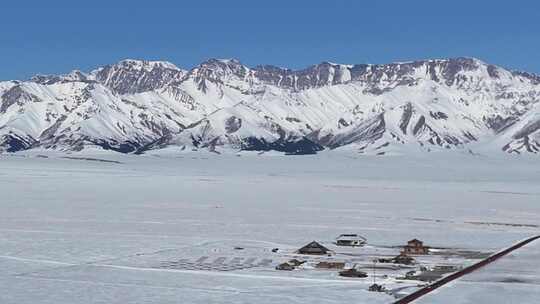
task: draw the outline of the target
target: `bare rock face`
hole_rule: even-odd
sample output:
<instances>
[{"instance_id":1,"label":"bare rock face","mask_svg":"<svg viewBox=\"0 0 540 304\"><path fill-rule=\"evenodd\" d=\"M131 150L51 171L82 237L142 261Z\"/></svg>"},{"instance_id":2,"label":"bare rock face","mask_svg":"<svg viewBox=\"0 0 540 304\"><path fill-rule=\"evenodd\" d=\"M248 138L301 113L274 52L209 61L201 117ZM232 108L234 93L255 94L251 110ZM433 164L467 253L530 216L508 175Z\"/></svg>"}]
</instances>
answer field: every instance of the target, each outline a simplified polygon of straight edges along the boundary
<instances>
[{"instance_id":1,"label":"bare rock face","mask_svg":"<svg viewBox=\"0 0 540 304\"><path fill-rule=\"evenodd\" d=\"M132 94L155 90L162 88L172 83L180 81L185 76L186 72L167 62L130 60L124 60L117 64L106 66L93 72L96 81L102 84L119 94Z\"/></svg>"},{"instance_id":2,"label":"bare rock face","mask_svg":"<svg viewBox=\"0 0 540 304\"><path fill-rule=\"evenodd\" d=\"M23 90L20 86L16 85L2 94L0 98L1 103L0 104L0 113L5 113L7 109L13 105L18 104L20 107L26 103L41 102L40 98L34 95Z\"/></svg>"},{"instance_id":3,"label":"bare rock face","mask_svg":"<svg viewBox=\"0 0 540 304\"><path fill-rule=\"evenodd\" d=\"M249 69L241 64L238 60L232 59L211 59L202 63L197 67L188 73L187 77L193 79L199 90L206 92L208 86L208 82L216 84L224 84L228 82L228 80L236 80L245 81L249 73Z\"/></svg>"},{"instance_id":4,"label":"bare rock face","mask_svg":"<svg viewBox=\"0 0 540 304\"><path fill-rule=\"evenodd\" d=\"M64 150L81 150L90 145L125 153L140 153L169 146L217 151L223 149L268 151L273 150L294 154L316 153L322 149L349 148L360 153L385 154L440 150L468 151L472 145L494 153L538 153L540 149L540 77L531 73L511 71L471 58L453 58L384 64L361 64L349 65L324 62L298 70L262 65L251 68L234 59L210 59L187 71L165 61L126 60L99 68L89 73L76 71L63 75L36 76L27 81L0 82L0 150L9 152L37 147Z\"/></svg>"},{"instance_id":5,"label":"bare rock face","mask_svg":"<svg viewBox=\"0 0 540 304\"><path fill-rule=\"evenodd\" d=\"M540 75L530 73L521 71L513 71L512 73L517 76L520 76L528 79L534 83L535 84L540 84Z\"/></svg>"},{"instance_id":6,"label":"bare rock face","mask_svg":"<svg viewBox=\"0 0 540 304\"><path fill-rule=\"evenodd\" d=\"M256 77L266 83L289 89L302 90L331 85L342 84L352 81L364 83L369 87L368 92L375 94L381 94L387 90L398 86L415 85L417 78L417 73L421 72L425 78L451 86L467 79L460 73L474 71L483 64L474 58L454 58L446 60L430 60L388 64L370 65L366 64L348 65L333 64L326 62L297 71L267 65L259 66L254 69ZM498 68L492 65L486 66L490 77L498 78Z\"/></svg>"},{"instance_id":7,"label":"bare rock face","mask_svg":"<svg viewBox=\"0 0 540 304\"><path fill-rule=\"evenodd\" d=\"M348 66L323 62L323 63L309 67L305 69L297 71L289 70L267 65L263 66L259 66L254 69L255 77L266 83L292 90L303 90L320 87L328 85L333 85L347 82L347 81L351 80L350 69Z\"/></svg>"},{"instance_id":8,"label":"bare rock face","mask_svg":"<svg viewBox=\"0 0 540 304\"><path fill-rule=\"evenodd\" d=\"M25 137L12 133L8 133L0 137L0 151L10 152L14 152L28 149L32 147L36 144L36 140L31 137Z\"/></svg>"},{"instance_id":9,"label":"bare rock face","mask_svg":"<svg viewBox=\"0 0 540 304\"><path fill-rule=\"evenodd\" d=\"M225 120L225 129L228 134L233 133L237 131L241 128L242 124L242 119L234 116L232 116Z\"/></svg>"},{"instance_id":10,"label":"bare rock face","mask_svg":"<svg viewBox=\"0 0 540 304\"><path fill-rule=\"evenodd\" d=\"M499 133L503 131L512 125L517 121L516 117L511 116L505 117L503 117L498 114L497 115L490 117L485 118L486 125L497 133Z\"/></svg>"},{"instance_id":11,"label":"bare rock face","mask_svg":"<svg viewBox=\"0 0 540 304\"><path fill-rule=\"evenodd\" d=\"M516 138L502 148L503 151L509 153L514 153L518 154L525 153L537 154L540 153L540 132L527 135L520 134L520 137Z\"/></svg>"},{"instance_id":12,"label":"bare rock face","mask_svg":"<svg viewBox=\"0 0 540 304\"><path fill-rule=\"evenodd\" d=\"M412 104L409 102L403 106L403 112L400 120L399 127L402 132L406 135L407 133L407 129L411 119L413 112L413 108Z\"/></svg>"}]
</instances>

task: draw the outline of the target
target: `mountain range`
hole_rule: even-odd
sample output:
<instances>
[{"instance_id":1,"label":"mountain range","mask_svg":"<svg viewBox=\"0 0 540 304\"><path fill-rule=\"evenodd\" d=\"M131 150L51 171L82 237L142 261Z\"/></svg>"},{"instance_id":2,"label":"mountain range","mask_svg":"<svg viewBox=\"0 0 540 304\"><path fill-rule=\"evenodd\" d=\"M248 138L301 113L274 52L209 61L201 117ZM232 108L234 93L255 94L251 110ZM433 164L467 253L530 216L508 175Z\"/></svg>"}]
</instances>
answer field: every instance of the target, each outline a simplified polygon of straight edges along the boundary
<instances>
[{"instance_id":1,"label":"mountain range","mask_svg":"<svg viewBox=\"0 0 540 304\"><path fill-rule=\"evenodd\" d=\"M324 150L345 149L364 154L400 154L449 150L471 153L494 153L531 154L540 152L540 76L530 73L509 70L472 58L453 58L384 64L365 64L347 65L324 62L298 71L269 65L249 67L234 59L210 59L189 70L180 68L171 63L162 61L126 60L87 72L75 71L65 75L39 75L25 81L0 81L0 151L12 152L36 148L73 151L99 147L124 153L140 153L165 147L196 150L205 149L219 153L226 150L279 151L291 154L309 154Z\"/></svg>"}]
</instances>

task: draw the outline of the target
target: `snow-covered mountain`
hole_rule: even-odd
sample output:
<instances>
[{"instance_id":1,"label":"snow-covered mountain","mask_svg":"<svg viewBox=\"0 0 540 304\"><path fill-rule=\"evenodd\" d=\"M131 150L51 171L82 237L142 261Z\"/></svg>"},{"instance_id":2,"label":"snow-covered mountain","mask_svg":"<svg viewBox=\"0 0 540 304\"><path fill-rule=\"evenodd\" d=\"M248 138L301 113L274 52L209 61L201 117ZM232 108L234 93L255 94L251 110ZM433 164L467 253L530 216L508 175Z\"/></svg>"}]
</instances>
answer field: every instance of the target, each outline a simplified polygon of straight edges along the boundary
<instances>
[{"instance_id":1,"label":"snow-covered mountain","mask_svg":"<svg viewBox=\"0 0 540 304\"><path fill-rule=\"evenodd\" d=\"M349 149L369 154L408 153L414 151L428 152L443 149L471 152L538 153L540 149L540 76L522 72L510 71L470 57L373 65L344 65L325 62L297 71L267 65L250 68L233 59L225 60L211 59L190 70L183 70L168 62L126 60L85 73L74 71L66 75L36 76L29 80L0 82L0 151L15 151L34 148L77 150L97 146L121 152L137 153L169 146L185 149L236 150L274 150L292 153L312 153L324 149Z\"/></svg>"}]
</instances>

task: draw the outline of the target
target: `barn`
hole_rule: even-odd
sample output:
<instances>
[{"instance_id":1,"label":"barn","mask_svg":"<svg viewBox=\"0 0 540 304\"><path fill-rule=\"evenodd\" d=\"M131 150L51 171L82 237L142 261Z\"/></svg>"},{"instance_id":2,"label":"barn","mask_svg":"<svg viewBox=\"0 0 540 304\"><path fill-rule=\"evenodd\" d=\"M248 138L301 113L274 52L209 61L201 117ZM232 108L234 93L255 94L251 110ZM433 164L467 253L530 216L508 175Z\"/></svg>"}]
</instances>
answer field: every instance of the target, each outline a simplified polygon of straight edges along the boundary
<instances>
[{"instance_id":1,"label":"barn","mask_svg":"<svg viewBox=\"0 0 540 304\"><path fill-rule=\"evenodd\" d=\"M298 250L297 253L301 254L314 255L325 255L330 253L331 251L327 248L319 243L315 241L312 241L312 242L306 245Z\"/></svg>"}]
</instances>

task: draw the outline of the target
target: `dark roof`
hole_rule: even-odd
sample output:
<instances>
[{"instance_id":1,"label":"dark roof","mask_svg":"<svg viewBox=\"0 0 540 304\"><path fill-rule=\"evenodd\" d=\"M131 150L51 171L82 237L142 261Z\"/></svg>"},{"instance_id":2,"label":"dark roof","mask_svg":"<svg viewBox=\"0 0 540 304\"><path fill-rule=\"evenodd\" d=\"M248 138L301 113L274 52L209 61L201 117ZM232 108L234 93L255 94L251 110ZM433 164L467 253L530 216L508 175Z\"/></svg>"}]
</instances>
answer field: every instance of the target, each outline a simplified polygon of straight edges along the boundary
<instances>
[{"instance_id":1,"label":"dark roof","mask_svg":"<svg viewBox=\"0 0 540 304\"><path fill-rule=\"evenodd\" d=\"M412 261L415 259L411 257L402 253L401 252L398 256L394 257L394 260L407 260Z\"/></svg>"},{"instance_id":2,"label":"dark roof","mask_svg":"<svg viewBox=\"0 0 540 304\"><path fill-rule=\"evenodd\" d=\"M283 263L276 266L277 271L278 270L294 270L294 266L288 263Z\"/></svg>"},{"instance_id":3,"label":"dark roof","mask_svg":"<svg viewBox=\"0 0 540 304\"><path fill-rule=\"evenodd\" d=\"M301 261L297 259L293 259L288 262L288 263L294 266L298 266L303 264L307 261Z\"/></svg>"},{"instance_id":4,"label":"dark roof","mask_svg":"<svg viewBox=\"0 0 540 304\"><path fill-rule=\"evenodd\" d=\"M411 265L415 263L415 260L413 258L407 257L403 257L399 258L394 258L393 261L394 264L400 264Z\"/></svg>"},{"instance_id":5,"label":"dark roof","mask_svg":"<svg viewBox=\"0 0 540 304\"><path fill-rule=\"evenodd\" d=\"M325 254L330 251L330 250L322 245L315 241L312 241L312 242L306 245L298 250L299 253L316 254Z\"/></svg>"},{"instance_id":6,"label":"dark roof","mask_svg":"<svg viewBox=\"0 0 540 304\"><path fill-rule=\"evenodd\" d=\"M340 277L341 276L350 277L359 277L361 278L369 276L364 272L356 270L358 269L352 268L350 269L344 270L339 272Z\"/></svg>"},{"instance_id":7,"label":"dark roof","mask_svg":"<svg viewBox=\"0 0 540 304\"><path fill-rule=\"evenodd\" d=\"M346 239L357 240L361 240L366 241L366 238L363 237L357 234L342 234L336 238L339 239Z\"/></svg>"},{"instance_id":8,"label":"dark roof","mask_svg":"<svg viewBox=\"0 0 540 304\"><path fill-rule=\"evenodd\" d=\"M417 239L413 239L409 241L408 242L408 243L412 243L423 244L423 242Z\"/></svg>"}]
</instances>

